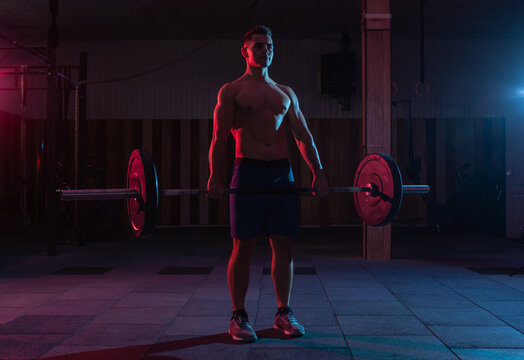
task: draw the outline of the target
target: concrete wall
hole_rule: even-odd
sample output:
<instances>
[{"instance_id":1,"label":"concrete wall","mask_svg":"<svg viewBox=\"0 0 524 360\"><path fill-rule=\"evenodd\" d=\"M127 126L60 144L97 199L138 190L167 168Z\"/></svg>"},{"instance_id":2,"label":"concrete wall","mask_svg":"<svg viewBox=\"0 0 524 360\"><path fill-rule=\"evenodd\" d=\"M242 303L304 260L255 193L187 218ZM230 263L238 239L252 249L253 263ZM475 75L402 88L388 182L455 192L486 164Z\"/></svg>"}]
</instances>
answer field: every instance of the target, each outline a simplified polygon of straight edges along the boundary
<instances>
[{"instance_id":1,"label":"concrete wall","mask_svg":"<svg viewBox=\"0 0 524 360\"><path fill-rule=\"evenodd\" d=\"M412 100L414 117L499 117L507 114L524 112L524 42L517 40L443 39L426 39L425 80L430 86L430 96L422 99L415 94L415 85L420 79L420 61L419 44L417 40L394 39L392 43L392 80L398 85L398 93L392 100ZM245 66L239 50L239 40L217 40L194 54L160 71L138 78L115 83L88 85L88 117L92 119L186 119L211 117L216 100L216 95L221 85L242 75ZM302 109L306 116L317 118L360 118L360 83L352 99L352 111L343 111L335 99L318 93L318 54L340 51L340 42L338 38L331 39L275 40L275 56L269 75L277 82L291 86L299 97ZM88 52L88 80L108 80L142 72L168 63L202 46L202 41L159 41L137 41L62 43L59 50L58 62L62 65L78 65L79 51ZM28 117L45 118L45 99L43 91L29 93L27 101ZM1 91L0 110L15 113L19 111L19 91ZM2 65L37 64L41 62L17 50L11 55L3 57ZM2 75L0 79L0 87L16 86L14 77ZM45 87L45 77L31 77L28 84ZM360 63L360 43L353 43L350 49L359 56L356 64ZM361 70L357 64L356 70L359 80Z\"/></svg>"}]
</instances>

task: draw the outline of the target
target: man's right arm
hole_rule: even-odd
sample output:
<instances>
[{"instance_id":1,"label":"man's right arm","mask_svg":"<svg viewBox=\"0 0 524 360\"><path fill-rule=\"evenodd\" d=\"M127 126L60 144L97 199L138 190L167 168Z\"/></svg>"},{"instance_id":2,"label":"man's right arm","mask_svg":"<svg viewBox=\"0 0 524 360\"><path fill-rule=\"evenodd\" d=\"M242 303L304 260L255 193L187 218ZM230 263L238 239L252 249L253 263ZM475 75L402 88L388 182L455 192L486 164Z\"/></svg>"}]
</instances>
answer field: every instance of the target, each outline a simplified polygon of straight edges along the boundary
<instances>
[{"instance_id":1,"label":"man's right arm","mask_svg":"<svg viewBox=\"0 0 524 360\"><path fill-rule=\"evenodd\" d=\"M208 182L208 196L213 199L217 199L221 197L225 189L224 183L225 178L224 169L226 168L227 148L227 140L233 125L234 115L234 95L232 90L232 86L228 83L223 86L219 91L217 103L214 113L213 134L209 152L209 158L210 176Z\"/></svg>"}]
</instances>

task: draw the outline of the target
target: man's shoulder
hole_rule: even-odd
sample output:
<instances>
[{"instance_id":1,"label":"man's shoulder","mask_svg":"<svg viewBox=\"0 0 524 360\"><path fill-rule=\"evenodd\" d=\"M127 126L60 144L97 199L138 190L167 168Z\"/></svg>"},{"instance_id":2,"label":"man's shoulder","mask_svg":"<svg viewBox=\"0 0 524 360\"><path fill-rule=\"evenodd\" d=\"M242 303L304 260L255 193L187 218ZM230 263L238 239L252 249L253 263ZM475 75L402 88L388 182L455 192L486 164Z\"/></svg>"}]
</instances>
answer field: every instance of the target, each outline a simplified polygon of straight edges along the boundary
<instances>
[{"instance_id":1,"label":"man's shoulder","mask_svg":"<svg viewBox=\"0 0 524 360\"><path fill-rule=\"evenodd\" d=\"M235 80L231 82L228 82L222 85L219 91L219 96L224 97L230 97L234 96L236 92L237 92L239 87L237 81L238 80Z\"/></svg>"},{"instance_id":2,"label":"man's shoulder","mask_svg":"<svg viewBox=\"0 0 524 360\"><path fill-rule=\"evenodd\" d=\"M239 91L239 89L240 89L245 86L245 80L241 78L239 78L232 81L224 83L221 88L220 91L225 91L229 93L233 93Z\"/></svg>"},{"instance_id":3,"label":"man's shoulder","mask_svg":"<svg viewBox=\"0 0 524 360\"><path fill-rule=\"evenodd\" d=\"M293 99L297 97L296 96L294 92L291 87L290 87L286 85L282 85L277 83L274 84L279 87L279 89L286 93L287 95Z\"/></svg>"},{"instance_id":4,"label":"man's shoulder","mask_svg":"<svg viewBox=\"0 0 524 360\"><path fill-rule=\"evenodd\" d=\"M292 91L292 90L289 86L281 84L275 82L274 85L275 85L281 89L281 90L286 91Z\"/></svg>"},{"instance_id":5,"label":"man's shoulder","mask_svg":"<svg viewBox=\"0 0 524 360\"><path fill-rule=\"evenodd\" d=\"M223 90L229 90L233 88L235 86L234 81L232 82L227 82L222 85L220 90L222 91Z\"/></svg>"}]
</instances>

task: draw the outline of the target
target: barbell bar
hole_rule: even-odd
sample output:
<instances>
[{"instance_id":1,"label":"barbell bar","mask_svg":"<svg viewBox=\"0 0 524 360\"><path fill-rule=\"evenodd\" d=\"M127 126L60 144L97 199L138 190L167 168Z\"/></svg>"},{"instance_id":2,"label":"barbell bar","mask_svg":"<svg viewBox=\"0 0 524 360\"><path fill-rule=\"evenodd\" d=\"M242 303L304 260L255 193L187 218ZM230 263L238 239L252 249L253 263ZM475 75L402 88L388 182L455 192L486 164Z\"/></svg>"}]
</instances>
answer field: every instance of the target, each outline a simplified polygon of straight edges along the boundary
<instances>
[{"instance_id":1,"label":"barbell bar","mask_svg":"<svg viewBox=\"0 0 524 360\"><path fill-rule=\"evenodd\" d=\"M136 198L141 194L135 189L131 189L116 188L112 189L81 189L59 190L60 196L61 201L71 201L94 200L112 200L121 199Z\"/></svg>"},{"instance_id":2,"label":"barbell bar","mask_svg":"<svg viewBox=\"0 0 524 360\"><path fill-rule=\"evenodd\" d=\"M73 189L59 190L62 201L102 200L130 199L139 197L139 191L135 189L113 188L108 189ZM288 189L284 188L268 189L255 188L251 189L235 189L231 188L224 191L224 195L235 194L260 194L283 193L296 193L306 195L313 195L314 189L308 188L292 188ZM160 191L160 196L168 196L199 195L207 195L207 189L166 189ZM371 187L329 187L329 193L346 193L365 192L370 193L371 196L375 196ZM427 194L429 191L429 186L425 185L403 185L402 190L403 194Z\"/></svg>"},{"instance_id":3,"label":"barbell bar","mask_svg":"<svg viewBox=\"0 0 524 360\"><path fill-rule=\"evenodd\" d=\"M57 191L62 201L105 200L126 199L129 220L133 234L137 237L150 235L154 228L158 206L160 196L207 195L207 189L171 189L159 190L156 168L151 156L147 151L137 149L132 152L128 163L127 188L95 189L65 189ZM370 154L364 158L358 167L354 180L354 187L331 187L329 192L348 193L353 193L356 209L363 221L372 226L382 226L388 224L396 215L400 207L404 194L427 194L430 190L429 185L403 185L399 168L393 158L386 154ZM294 193L306 195L313 195L314 189L308 188L296 188L258 188L226 189L224 194L253 194Z\"/></svg>"}]
</instances>

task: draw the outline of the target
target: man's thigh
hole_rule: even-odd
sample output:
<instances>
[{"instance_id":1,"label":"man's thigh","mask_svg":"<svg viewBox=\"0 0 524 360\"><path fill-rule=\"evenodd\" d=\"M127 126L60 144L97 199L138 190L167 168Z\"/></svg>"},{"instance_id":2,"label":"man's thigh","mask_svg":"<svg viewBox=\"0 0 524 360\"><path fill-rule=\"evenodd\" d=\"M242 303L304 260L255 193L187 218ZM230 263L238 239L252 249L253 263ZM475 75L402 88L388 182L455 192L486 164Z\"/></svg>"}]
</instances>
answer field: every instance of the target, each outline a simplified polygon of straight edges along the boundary
<instances>
[{"instance_id":1,"label":"man's thigh","mask_svg":"<svg viewBox=\"0 0 524 360\"><path fill-rule=\"evenodd\" d=\"M267 230L270 235L276 235L286 237L295 238L299 236L300 228L300 223L299 202L297 194L279 194L268 202L266 211L267 219Z\"/></svg>"},{"instance_id":2,"label":"man's thigh","mask_svg":"<svg viewBox=\"0 0 524 360\"><path fill-rule=\"evenodd\" d=\"M252 194L230 194L230 214L231 236L234 238L240 239L253 238L259 236L264 232L266 220L265 215L265 206L266 202L264 195Z\"/></svg>"}]
</instances>

